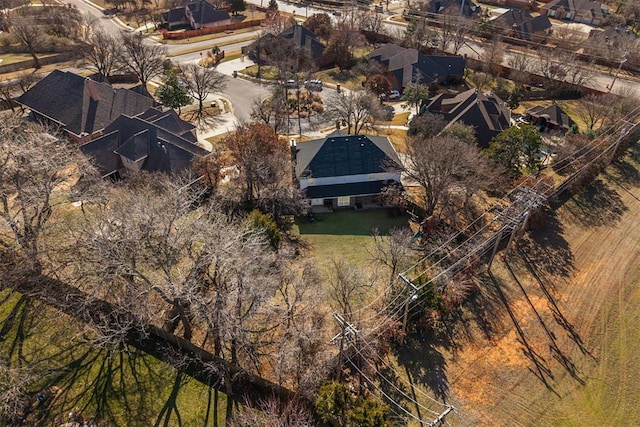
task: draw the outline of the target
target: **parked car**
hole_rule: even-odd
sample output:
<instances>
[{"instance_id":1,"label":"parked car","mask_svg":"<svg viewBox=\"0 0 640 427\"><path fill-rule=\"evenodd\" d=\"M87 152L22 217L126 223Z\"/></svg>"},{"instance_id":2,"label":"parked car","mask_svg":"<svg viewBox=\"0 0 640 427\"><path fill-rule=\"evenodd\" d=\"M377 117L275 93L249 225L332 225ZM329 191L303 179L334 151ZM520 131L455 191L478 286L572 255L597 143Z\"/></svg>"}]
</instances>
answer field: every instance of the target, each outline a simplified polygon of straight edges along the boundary
<instances>
[{"instance_id":1,"label":"parked car","mask_svg":"<svg viewBox=\"0 0 640 427\"><path fill-rule=\"evenodd\" d=\"M398 90L391 90L388 96L388 99L391 100L396 100L400 99L401 96Z\"/></svg>"},{"instance_id":2,"label":"parked car","mask_svg":"<svg viewBox=\"0 0 640 427\"><path fill-rule=\"evenodd\" d=\"M286 88L293 89L297 89L298 87L298 83L296 80L290 79L289 80L283 81L282 80L282 85Z\"/></svg>"},{"instance_id":3,"label":"parked car","mask_svg":"<svg viewBox=\"0 0 640 427\"><path fill-rule=\"evenodd\" d=\"M307 90L312 91L322 91L323 89L323 85L322 81L318 80L308 80L307 82L306 80L304 85Z\"/></svg>"}]
</instances>

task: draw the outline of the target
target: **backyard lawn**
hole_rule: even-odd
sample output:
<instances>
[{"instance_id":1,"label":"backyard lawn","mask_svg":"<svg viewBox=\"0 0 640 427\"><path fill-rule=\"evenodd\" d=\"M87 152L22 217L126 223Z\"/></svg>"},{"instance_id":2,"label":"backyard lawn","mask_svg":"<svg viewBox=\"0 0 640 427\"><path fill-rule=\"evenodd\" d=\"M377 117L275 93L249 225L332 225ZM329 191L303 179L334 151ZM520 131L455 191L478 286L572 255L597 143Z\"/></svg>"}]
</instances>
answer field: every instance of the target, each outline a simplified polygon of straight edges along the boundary
<instances>
[{"instance_id":1,"label":"backyard lawn","mask_svg":"<svg viewBox=\"0 0 640 427\"><path fill-rule=\"evenodd\" d=\"M316 259L318 265L321 269L329 267L333 259L339 259L360 267L365 267L370 257L367 250L372 244L372 229L377 228L382 235L388 234L390 228L407 226L409 217L405 214L394 216L391 210L384 209L362 211L346 210L320 214L315 214L316 219L313 223L306 218L297 218L295 226L305 241L309 244L310 256Z\"/></svg>"}]
</instances>

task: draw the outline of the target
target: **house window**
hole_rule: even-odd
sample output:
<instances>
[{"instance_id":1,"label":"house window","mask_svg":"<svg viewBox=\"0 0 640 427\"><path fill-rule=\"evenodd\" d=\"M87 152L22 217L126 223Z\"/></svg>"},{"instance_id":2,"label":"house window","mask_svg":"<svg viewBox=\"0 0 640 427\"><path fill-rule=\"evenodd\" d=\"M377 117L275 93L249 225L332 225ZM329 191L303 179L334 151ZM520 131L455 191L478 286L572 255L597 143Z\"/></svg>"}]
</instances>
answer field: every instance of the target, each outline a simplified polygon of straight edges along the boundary
<instances>
[{"instance_id":1,"label":"house window","mask_svg":"<svg viewBox=\"0 0 640 427\"><path fill-rule=\"evenodd\" d=\"M320 198L313 198L315 199L311 199L311 205L314 206L318 206L323 205L324 201L324 199Z\"/></svg>"},{"instance_id":2,"label":"house window","mask_svg":"<svg viewBox=\"0 0 640 427\"><path fill-rule=\"evenodd\" d=\"M339 207L343 207L350 206L350 196L339 196L337 200L337 206Z\"/></svg>"},{"instance_id":3,"label":"house window","mask_svg":"<svg viewBox=\"0 0 640 427\"><path fill-rule=\"evenodd\" d=\"M307 184L309 185L313 185L314 179L312 178L307 178Z\"/></svg>"}]
</instances>

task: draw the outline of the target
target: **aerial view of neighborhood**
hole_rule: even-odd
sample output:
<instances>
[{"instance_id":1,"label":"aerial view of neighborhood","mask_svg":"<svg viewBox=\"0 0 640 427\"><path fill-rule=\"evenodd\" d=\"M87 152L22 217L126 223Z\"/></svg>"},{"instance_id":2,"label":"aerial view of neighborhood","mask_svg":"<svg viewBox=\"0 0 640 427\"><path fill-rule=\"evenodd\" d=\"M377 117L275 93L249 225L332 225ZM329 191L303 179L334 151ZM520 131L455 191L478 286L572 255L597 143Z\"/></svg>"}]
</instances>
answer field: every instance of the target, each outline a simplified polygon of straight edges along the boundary
<instances>
[{"instance_id":1,"label":"aerial view of neighborhood","mask_svg":"<svg viewBox=\"0 0 640 427\"><path fill-rule=\"evenodd\" d=\"M0 0L0 426L87 427L130 427L640 426L640 97L640 0Z\"/></svg>"}]
</instances>

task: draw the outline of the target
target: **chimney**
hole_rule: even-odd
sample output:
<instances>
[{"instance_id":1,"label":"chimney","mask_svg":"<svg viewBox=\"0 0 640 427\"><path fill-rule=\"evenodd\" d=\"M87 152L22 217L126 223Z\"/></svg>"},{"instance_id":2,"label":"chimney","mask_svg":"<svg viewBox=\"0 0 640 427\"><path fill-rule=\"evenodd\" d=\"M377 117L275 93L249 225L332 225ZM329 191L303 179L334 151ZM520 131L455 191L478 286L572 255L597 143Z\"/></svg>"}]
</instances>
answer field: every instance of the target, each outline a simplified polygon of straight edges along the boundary
<instances>
[{"instance_id":1,"label":"chimney","mask_svg":"<svg viewBox=\"0 0 640 427\"><path fill-rule=\"evenodd\" d=\"M89 78L86 78L86 83L87 89L92 100L96 101L100 100L99 99L98 91L93 80Z\"/></svg>"}]
</instances>

